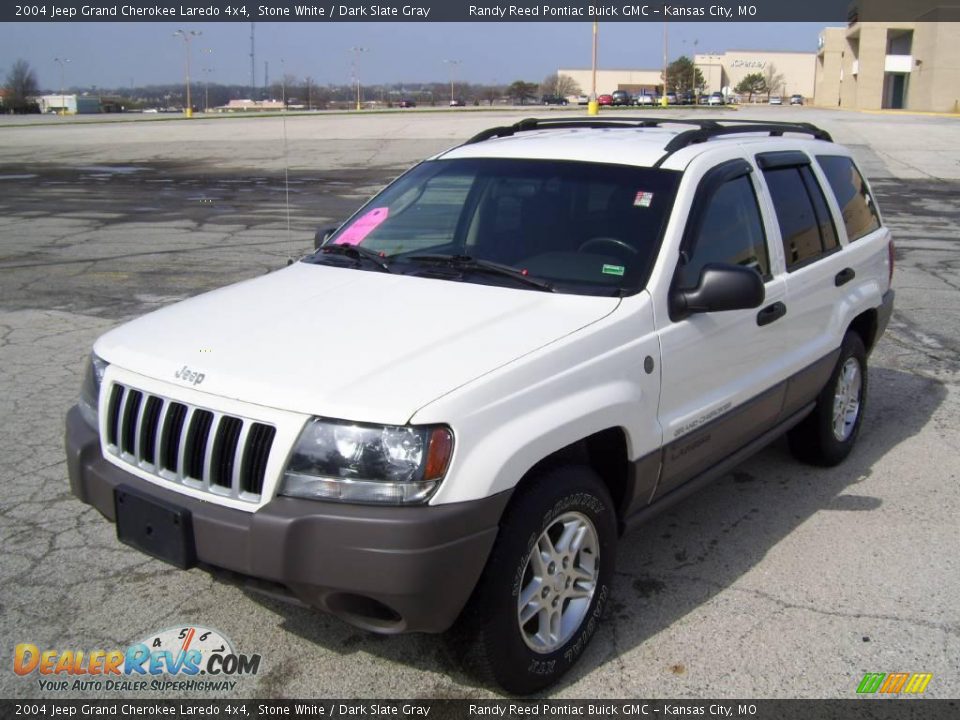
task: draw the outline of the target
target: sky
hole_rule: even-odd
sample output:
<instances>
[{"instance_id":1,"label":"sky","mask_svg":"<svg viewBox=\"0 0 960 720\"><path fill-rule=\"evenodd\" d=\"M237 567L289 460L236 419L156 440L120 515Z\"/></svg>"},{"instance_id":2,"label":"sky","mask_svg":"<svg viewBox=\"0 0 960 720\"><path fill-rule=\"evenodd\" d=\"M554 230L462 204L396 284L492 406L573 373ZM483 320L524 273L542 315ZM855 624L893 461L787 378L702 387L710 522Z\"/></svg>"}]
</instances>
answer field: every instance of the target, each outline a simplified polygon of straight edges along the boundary
<instances>
[{"instance_id":1,"label":"sky","mask_svg":"<svg viewBox=\"0 0 960 720\"><path fill-rule=\"evenodd\" d=\"M322 23L289 22L285 23L256 23L256 86L264 85L264 61L268 62L271 82L278 81L283 74L311 78L318 84L351 84L353 59L357 57L362 84L411 83L449 81L452 70L457 82L508 84L516 79L538 82L559 68L589 67L591 58L591 22L511 23ZM185 42L172 34L178 29L203 33L191 41L192 78L226 84L250 85L250 23L45 23L0 23L0 80L4 79L16 59L25 59L35 70L41 89L59 90L61 70L54 57L70 60L63 66L65 86L112 88L181 82L184 78ZM741 49L815 52L822 23L776 23L685 22L669 24L668 47L671 60L679 55ZM662 64L663 24L658 22L600 23L599 68L659 68ZM351 53L352 47L363 47L365 52Z\"/></svg>"}]
</instances>

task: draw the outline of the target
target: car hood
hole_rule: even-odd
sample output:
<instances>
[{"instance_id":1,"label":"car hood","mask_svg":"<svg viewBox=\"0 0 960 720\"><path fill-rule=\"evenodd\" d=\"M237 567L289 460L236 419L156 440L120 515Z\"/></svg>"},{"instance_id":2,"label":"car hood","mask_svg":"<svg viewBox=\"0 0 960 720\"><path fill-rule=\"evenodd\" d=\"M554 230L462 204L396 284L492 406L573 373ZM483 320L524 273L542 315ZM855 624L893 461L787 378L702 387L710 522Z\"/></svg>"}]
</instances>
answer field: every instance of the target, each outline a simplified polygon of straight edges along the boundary
<instances>
[{"instance_id":1,"label":"car hood","mask_svg":"<svg viewBox=\"0 0 960 720\"><path fill-rule=\"evenodd\" d=\"M402 424L431 401L476 378L602 318L617 308L619 298L568 295L301 263L279 271L180 302L116 328L97 340L95 351L108 362L135 373L212 394L271 407L350 420ZM196 384L190 373L203 373L202 382Z\"/></svg>"}]
</instances>

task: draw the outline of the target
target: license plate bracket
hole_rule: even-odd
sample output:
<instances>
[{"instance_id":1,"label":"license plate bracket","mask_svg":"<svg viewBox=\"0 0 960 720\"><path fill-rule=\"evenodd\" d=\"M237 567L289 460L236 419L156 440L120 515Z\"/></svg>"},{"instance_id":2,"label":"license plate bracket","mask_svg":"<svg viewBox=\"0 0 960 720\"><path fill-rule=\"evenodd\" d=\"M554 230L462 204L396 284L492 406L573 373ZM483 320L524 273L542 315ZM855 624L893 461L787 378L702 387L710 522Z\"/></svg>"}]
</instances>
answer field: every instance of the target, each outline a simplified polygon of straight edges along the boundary
<instances>
[{"instance_id":1,"label":"license plate bracket","mask_svg":"<svg viewBox=\"0 0 960 720\"><path fill-rule=\"evenodd\" d=\"M191 514L187 509L159 499L147 496L126 485L119 485L114 491L116 526L117 537L121 542L182 569L188 569L196 564L196 557Z\"/></svg>"}]
</instances>

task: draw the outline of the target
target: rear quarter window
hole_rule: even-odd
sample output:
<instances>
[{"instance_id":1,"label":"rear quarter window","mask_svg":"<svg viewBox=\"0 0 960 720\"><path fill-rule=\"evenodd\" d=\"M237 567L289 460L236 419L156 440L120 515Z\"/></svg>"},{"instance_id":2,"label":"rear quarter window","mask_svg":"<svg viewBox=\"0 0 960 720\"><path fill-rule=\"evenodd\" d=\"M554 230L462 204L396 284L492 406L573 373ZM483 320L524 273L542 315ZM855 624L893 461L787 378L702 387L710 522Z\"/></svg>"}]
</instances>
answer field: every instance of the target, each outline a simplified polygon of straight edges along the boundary
<instances>
[{"instance_id":1,"label":"rear quarter window","mask_svg":"<svg viewBox=\"0 0 960 720\"><path fill-rule=\"evenodd\" d=\"M852 242L869 234L880 227L880 219L873 199L862 176L851 159L843 156L818 155L817 160L825 175L841 211L848 239Z\"/></svg>"}]
</instances>

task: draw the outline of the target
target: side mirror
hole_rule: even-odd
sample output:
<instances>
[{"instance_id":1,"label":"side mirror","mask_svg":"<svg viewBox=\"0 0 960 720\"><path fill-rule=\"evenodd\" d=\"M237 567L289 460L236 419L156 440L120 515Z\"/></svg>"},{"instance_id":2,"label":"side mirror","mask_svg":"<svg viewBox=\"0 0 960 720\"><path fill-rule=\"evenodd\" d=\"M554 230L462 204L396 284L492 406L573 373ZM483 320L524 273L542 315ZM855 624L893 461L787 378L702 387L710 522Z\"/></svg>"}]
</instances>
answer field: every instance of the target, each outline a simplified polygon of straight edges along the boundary
<instances>
[{"instance_id":1,"label":"side mirror","mask_svg":"<svg viewBox=\"0 0 960 720\"><path fill-rule=\"evenodd\" d=\"M695 313L702 313L757 308L763 303L765 296L763 280L758 272L752 269L740 266L725 264L708 264L702 270L697 287L690 289L676 289L670 292L670 314L673 319L681 319Z\"/></svg>"},{"instance_id":2,"label":"side mirror","mask_svg":"<svg viewBox=\"0 0 960 720\"><path fill-rule=\"evenodd\" d=\"M336 227L328 227L326 228L320 228L315 232L314 243L314 250L318 249L335 233L338 228Z\"/></svg>"}]
</instances>

